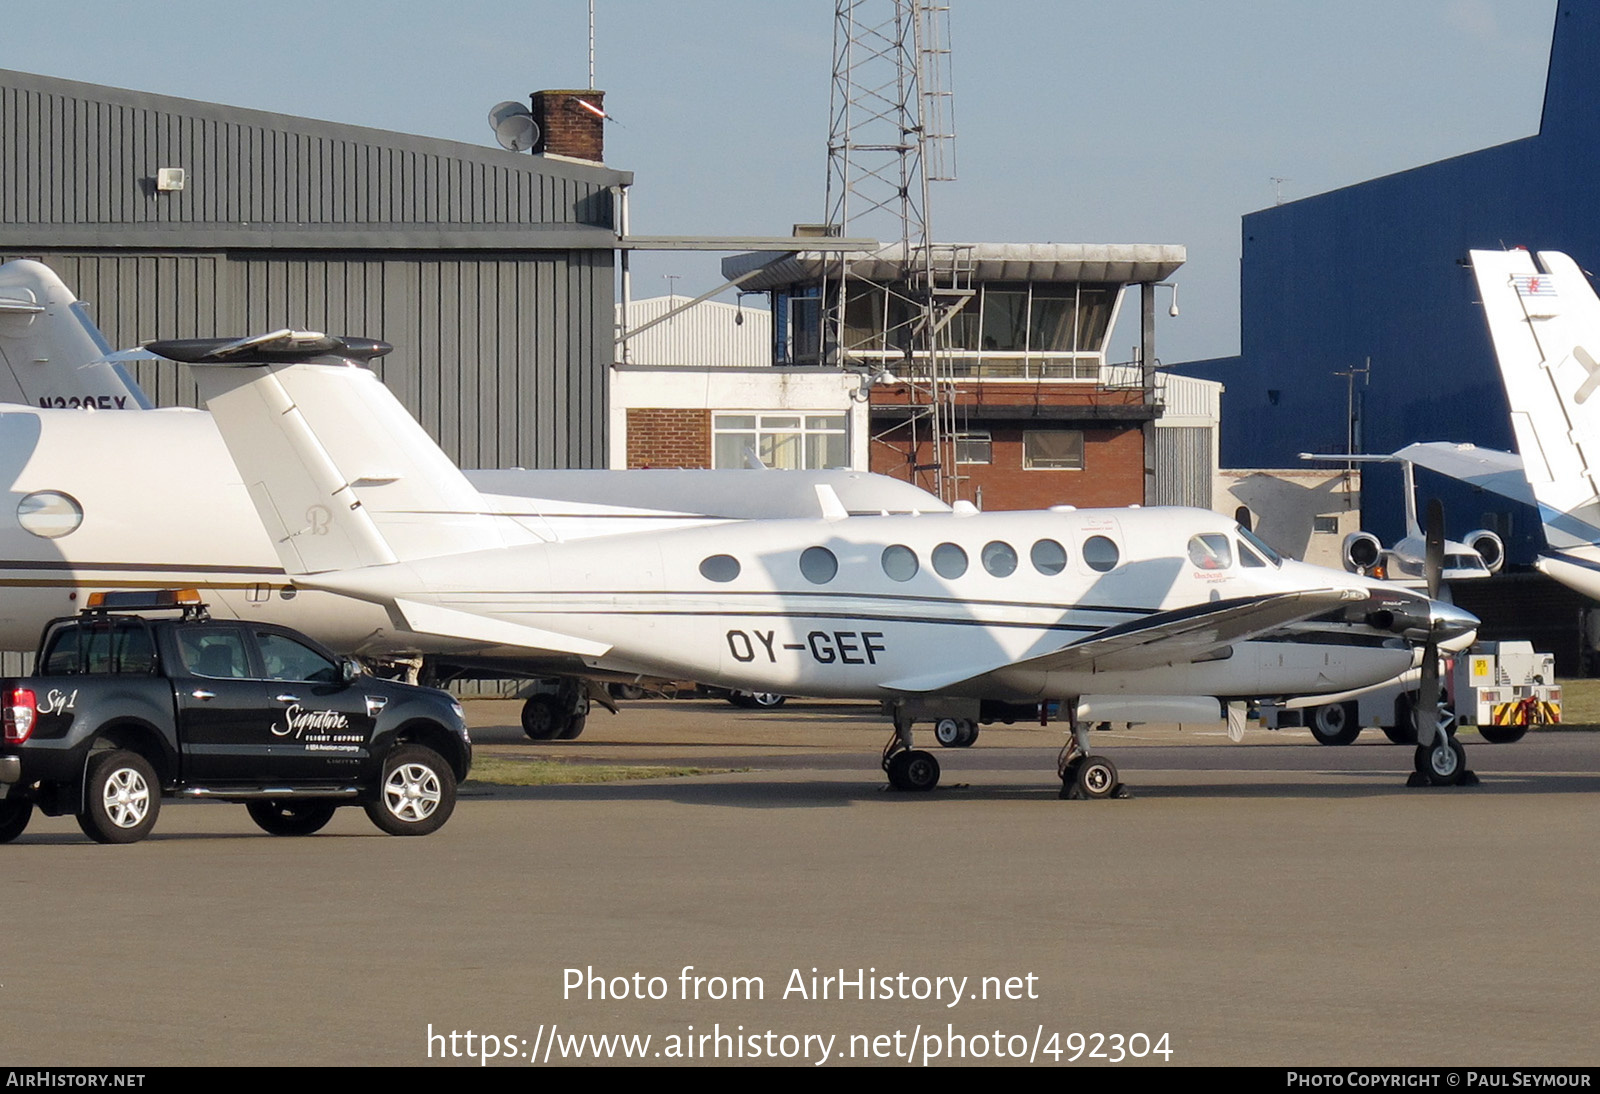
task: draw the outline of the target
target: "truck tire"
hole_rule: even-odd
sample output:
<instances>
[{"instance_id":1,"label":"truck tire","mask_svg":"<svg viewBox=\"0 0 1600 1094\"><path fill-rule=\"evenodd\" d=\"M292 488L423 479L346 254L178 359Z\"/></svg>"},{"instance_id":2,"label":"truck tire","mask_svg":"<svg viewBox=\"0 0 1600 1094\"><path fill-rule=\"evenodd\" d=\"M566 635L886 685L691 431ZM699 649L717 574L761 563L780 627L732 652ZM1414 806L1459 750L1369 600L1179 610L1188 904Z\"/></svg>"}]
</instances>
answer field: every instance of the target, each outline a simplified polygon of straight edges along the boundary
<instances>
[{"instance_id":1,"label":"truck tire","mask_svg":"<svg viewBox=\"0 0 1600 1094\"><path fill-rule=\"evenodd\" d=\"M0 843L11 842L21 835L31 819L34 808L32 802L15 799L0 799Z\"/></svg>"},{"instance_id":2,"label":"truck tire","mask_svg":"<svg viewBox=\"0 0 1600 1094\"><path fill-rule=\"evenodd\" d=\"M365 805L366 812L375 825L390 835L414 836L430 834L442 826L452 813L456 798L456 781L452 769L435 751L419 745L407 744L395 749L385 761L376 797Z\"/></svg>"},{"instance_id":3,"label":"truck tire","mask_svg":"<svg viewBox=\"0 0 1600 1094\"><path fill-rule=\"evenodd\" d=\"M332 818L336 810L336 805L328 801L287 799L283 800L255 801L247 803L247 810L252 820L265 831L275 836L308 836L322 829Z\"/></svg>"},{"instance_id":4,"label":"truck tire","mask_svg":"<svg viewBox=\"0 0 1600 1094\"><path fill-rule=\"evenodd\" d=\"M1307 723L1315 740L1320 744L1330 746L1342 746L1352 744L1361 733L1357 704L1353 702L1320 705L1311 711Z\"/></svg>"},{"instance_id":5,"label":"truck tire","mask_svg":"<svg viewBox=\"0 0 1600 1094\"><path fill-rule=\"evenodd\" d=\"M149 835L155 824L160 808L160 786L151 764L137 753L125 750L93 752L87 766L84 809L76 818L83 833L96 842L108 844L126 844L140 841Z\"/></svg>"}]
</instances>

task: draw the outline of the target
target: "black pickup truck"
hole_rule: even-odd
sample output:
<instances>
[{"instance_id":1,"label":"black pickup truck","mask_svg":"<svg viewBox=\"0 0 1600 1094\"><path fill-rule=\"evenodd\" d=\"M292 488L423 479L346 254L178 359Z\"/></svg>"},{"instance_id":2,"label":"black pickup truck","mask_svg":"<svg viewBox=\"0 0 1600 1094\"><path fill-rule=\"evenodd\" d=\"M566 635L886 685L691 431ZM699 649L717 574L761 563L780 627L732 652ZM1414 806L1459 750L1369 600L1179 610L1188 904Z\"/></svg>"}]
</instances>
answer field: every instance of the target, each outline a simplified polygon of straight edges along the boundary
<instances>
[{"instance_id":1,"label":"black pickup truck","mask_svg":"<svg viewBox=\"0 0 1600 1094\"><path fill-rule=\"evenodd\" d=\"M472 750L460 707L446 692L373 678L294 630L266 624L210 619L194 591L97 595L79 616L54 620L44 630L33 676L0 682L0 842L13 840L25 830L35 808L51 816L74 814L86 836L103 843L132 843L151 833L164 795L244 803L258 826L276 835L309 835L324 827L340 804L361 804L378 828L395 835L423 835L441 828L453 810L457 783L468 774Z\"/></svg>"}]
</instances>

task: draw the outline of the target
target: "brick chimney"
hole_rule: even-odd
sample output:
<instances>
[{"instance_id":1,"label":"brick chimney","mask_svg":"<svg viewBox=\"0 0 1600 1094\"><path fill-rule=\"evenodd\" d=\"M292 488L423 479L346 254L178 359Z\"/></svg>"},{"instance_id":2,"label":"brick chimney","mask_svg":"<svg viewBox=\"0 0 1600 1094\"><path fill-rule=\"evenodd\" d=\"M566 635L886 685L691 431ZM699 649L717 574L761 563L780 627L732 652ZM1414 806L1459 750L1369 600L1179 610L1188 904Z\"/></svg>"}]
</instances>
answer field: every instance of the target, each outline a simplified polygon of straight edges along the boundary
<instances>
[{"instance_id":1,"label":"brick chimney","mask_svg":"<svg viewBox=\"0 0 1600 1094\"><path fill-rule=\"evenodd\" d=\"M532 93L531 110L534 121L540 126L541 137L532 150L536 154L552 154L603 164L604 123L603 110L604 91L594 90L545 90Z\"/></svg>"}]
</instances>

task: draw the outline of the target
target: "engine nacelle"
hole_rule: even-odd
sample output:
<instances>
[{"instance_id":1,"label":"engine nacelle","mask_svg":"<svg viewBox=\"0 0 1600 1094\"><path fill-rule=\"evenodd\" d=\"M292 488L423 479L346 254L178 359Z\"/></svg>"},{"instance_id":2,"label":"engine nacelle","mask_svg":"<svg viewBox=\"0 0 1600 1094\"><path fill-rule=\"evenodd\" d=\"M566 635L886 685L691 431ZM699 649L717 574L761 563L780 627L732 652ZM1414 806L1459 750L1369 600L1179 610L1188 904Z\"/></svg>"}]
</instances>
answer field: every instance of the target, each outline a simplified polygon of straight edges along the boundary
<instances>
[{"instance_id":1,"label":"engine nacelle","mask_svg":"<svg viewBox=\"0 0 1600 1094\"><path fill-rule=\"evenodd\" d=\"M1383 549L1381 541L1373 534L1363 531L1358 531L1345 536L1342 547L1342 562L1348 572L1367 574L1378 564L1382 556Z\"/></svg>"},{"instance_id":2,"label":"engine nacelle","mask_svg":"<svg viewBox=\"0 0 1600 1094\"><path fill-rule=\"evenodd\" d=\"M1469 532L1464 538L1463 542L1480 556L1490 573L1498 573L1504 564L1506 556L1506 550L1502 539L1493 531L1482 529Z\"/></svg>"}]
</instances>

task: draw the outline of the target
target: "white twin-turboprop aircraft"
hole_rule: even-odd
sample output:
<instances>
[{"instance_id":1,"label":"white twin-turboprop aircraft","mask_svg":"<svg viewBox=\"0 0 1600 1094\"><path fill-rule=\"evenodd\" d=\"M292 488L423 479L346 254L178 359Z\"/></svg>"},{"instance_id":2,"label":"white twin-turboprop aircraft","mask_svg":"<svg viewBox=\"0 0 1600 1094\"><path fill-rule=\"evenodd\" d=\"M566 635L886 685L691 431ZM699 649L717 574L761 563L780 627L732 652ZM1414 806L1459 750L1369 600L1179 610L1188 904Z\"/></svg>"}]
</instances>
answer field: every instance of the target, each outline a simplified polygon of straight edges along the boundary
<instances>
[{"instance_id":1,"label":"white twin-turboprop aircraft","mask_svg":"<svg viewBox=\"0 0 1600 1094\"><path fill-rule=\"evenodd\" d=\"M1413 591L1284 559L1226 517L1192 508L852 515L827 483L814 484L819 517L752 520L636 532L575 541L543 536L495 511L363 363L386 346L301 332L280 332L258 338L151 343L154 352L189 363L277 554L295 586L346 598L364 620L376 610L388 641L413 648L444 645L549 660L576 672L691 679L742 690L882 700L896 727L884 752L884 769L897 789L932 789L939 763L912 745L912 724L931 715L979 718L996 703L1031 710L1062 700L1074 730L1058 764L1064 795L1102 797L1119 787L1114 765L1089 751L1085 725L1072 715L1080 696L1124 697L1214 720L1232 699L1338 692L1388 679L1415 665L1416 650L1471 636L1476 618ZM1433 724L1419 725L1418 771L1436 783L1454 782L1465 770L1462 748Z\"/></svg>"}]
</instances>

